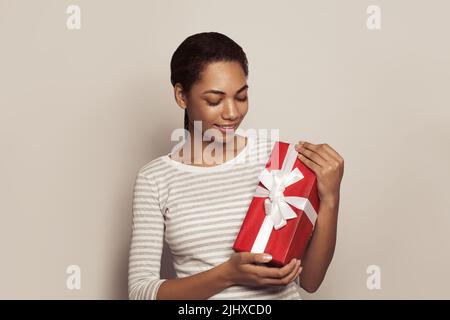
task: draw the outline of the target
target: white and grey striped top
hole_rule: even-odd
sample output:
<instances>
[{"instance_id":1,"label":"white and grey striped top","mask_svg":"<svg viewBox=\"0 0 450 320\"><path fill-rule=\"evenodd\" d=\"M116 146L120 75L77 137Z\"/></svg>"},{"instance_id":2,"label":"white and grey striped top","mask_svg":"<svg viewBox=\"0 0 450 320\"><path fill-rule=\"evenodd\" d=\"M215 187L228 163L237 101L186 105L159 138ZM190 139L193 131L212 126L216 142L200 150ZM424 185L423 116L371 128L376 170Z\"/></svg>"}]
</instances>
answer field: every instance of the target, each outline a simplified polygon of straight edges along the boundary
<instances>
[{"instance_id":1,"label":"white and grey striped top","mask_svg":"<svg viewBox=\"0 0 450 320\"><path fill-rule=\"evenodd\" d=\"M259 173L263 170L274 144L273 140L247 135L247 144L236 157L219 165L208 167L193 166L171 159L168 154L155 159L143 166L137 174L134 187L133 204L132 237L129 255L128 288L130 299L156 299L156 293L164 279L160 278L161 257L164 238L167 243L173 256L175 270L177 277L182 278L208 270L226 261L234 251L232 247L257 186ZM301 299L298 282L292 282L286 286L272 287L232 286L208 299Z\"/></svg>"}]
</instances>

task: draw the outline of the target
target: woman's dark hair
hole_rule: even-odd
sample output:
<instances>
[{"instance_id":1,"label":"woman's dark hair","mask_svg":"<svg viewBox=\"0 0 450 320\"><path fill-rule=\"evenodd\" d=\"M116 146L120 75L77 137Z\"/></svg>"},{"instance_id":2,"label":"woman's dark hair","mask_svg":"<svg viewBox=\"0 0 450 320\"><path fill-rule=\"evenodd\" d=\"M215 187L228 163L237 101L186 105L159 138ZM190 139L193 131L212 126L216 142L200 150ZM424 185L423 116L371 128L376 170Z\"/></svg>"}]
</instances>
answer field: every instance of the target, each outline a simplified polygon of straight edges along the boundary
<instances>
[{"instance_id":1,"label":"woman's dark hair","mask_svg":"<svg viewBox=\"0 0 450 320\"><path fill-rule=\"evenodd\" d=\"M176 83L180 83L183 88L183 92L189 97L189 93L192 86L196 81L200 79L200 75L204 68L211 62L226 61L237 61L242 67L246 77L248 76L248 63L245 52L238 44L224 34L213 32L204 32L192 35L185 39L178 47L173 54L170 65L171 71L171 82L174 87ZM188 119L187 110L185 110L184 123L184 128L188 131Z\"/></svg>"}]
</instances>

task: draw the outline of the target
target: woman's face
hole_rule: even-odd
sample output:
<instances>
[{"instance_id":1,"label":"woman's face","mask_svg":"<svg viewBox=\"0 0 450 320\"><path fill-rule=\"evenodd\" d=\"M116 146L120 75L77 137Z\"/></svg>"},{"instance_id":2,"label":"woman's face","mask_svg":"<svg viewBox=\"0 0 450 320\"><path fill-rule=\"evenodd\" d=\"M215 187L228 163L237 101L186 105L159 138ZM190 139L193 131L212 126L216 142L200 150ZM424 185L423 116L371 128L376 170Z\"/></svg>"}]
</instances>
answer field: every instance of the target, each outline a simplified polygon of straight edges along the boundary
<instances>
[{"instance_id":1,"label":"woman's face","mask_svg":"<svg viewBox=\"0 0 450 320\"><path fill-rule=\"evenodd\" d=\"M238 62L222 61L220 62L213 62L207 65L200 75L200 79L194 83L190 90L189 97L186 101L187 109L189 120L189 130L192 134L198 128L194 128L194 121L201 121L202 136L209 136L213 135L215 142L217 137L222 142L228 141L230 137L234 136L235 131L243 120L248 110L248 97L247 93L248 89L246 76L241 66ZM227 126L232 129L223 128Z\"/></svg>"}]
</instances>

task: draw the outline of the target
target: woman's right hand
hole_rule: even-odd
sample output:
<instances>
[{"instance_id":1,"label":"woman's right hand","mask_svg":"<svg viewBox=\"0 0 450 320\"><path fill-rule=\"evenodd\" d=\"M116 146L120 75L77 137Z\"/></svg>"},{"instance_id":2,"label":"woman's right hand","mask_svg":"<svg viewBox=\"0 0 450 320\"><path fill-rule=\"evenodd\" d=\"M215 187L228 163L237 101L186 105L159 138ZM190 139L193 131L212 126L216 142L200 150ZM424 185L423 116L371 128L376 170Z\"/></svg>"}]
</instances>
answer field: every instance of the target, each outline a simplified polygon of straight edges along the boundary
<instances>
[{"instance_id":1,"label":"woman's right hand","mask_svg":"<svg viewBox=\"0 0 450 320\"><path fill-rule=\"evenodd\" d=\"M286 265L280 268L276 267L270 267L263 265L258 265L255 263L268 263L271 259L271 255L260 253L257 254L248 252L236 252L225 262L226 268L226 275L232 285L265 286L284 286L288 284L298 277L302 269L300 262L301 260L293 259Z\"/></svg>"}]
</instances>

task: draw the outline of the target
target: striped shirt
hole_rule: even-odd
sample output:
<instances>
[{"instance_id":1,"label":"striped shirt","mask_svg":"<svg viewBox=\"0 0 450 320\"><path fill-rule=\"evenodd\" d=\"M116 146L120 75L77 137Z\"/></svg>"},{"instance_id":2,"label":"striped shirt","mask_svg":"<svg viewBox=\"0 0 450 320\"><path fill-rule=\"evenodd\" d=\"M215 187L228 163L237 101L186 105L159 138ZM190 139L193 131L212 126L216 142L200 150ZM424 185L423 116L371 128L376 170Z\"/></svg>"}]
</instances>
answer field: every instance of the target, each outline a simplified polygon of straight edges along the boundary
<instances>
[{"instance_id":1,"label":"striped shirt","mask_svg":"<svg viewBox=\"0 0 450 320\"><path fill-rule=\"evenodd\" d=\"M159 157L144 165L136 175L133 198L132 237L129 255L128 278L129 299L156 299L157 290L166 279L160 279L160 269L163 240L167 242L173 257L175 273L178 278L190 276L210 269L228 260L234 252L232 248L258 183L258 176L264 168L275 141L260 137L247 135L247 143L237 156L230 160L218 165L207 167L194 166L182 163L170 158L169 154ZM255 286L233 285L207 299L301 299L298 279L285 286Z\"/></svg>"}]
</instances>

